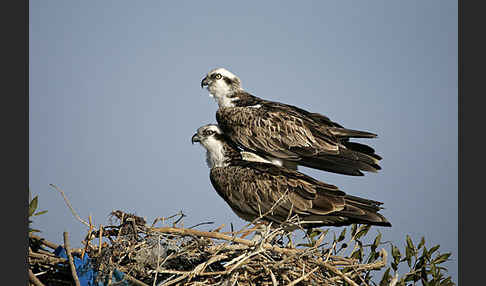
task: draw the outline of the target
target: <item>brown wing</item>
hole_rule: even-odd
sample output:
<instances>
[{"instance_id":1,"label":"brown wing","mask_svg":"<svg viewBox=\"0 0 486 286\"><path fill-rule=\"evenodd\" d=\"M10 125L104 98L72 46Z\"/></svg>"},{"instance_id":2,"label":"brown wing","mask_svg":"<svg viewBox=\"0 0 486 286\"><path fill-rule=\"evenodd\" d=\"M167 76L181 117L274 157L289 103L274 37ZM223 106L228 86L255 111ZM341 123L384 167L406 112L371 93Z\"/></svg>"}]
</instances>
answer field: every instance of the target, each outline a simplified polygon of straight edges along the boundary
<instances>
[{"instance_id":1,"label":"brown wing","mask_svg":"<svg viewBox=\"0 0 486 286\"><path fill-rule=\"evenodd\" d=\"M257 153L272 156L283 160L294 161L303 166L338 173L350 175L363 175L360 171L368 171L375 172L382 168L377 164L380 156L373 156L374 152L372 148L362 144L349 143L349 137L339 137L341 133L351 135L342 130L347 130L330 123L326 124L325 117L321 116L317 123L317 115L308 116L289 107L284 108L277 105L266 105L262 101L259 108L247 107L238 107L220 108L215 115L220 127L231 139L244 149ZM352 147L363 147L353 151ZM339 129L339 133L333 132Z\"/></svg>"},{"instance_id":2,"label":"brown wing","mask_svg":"<svg viewBox=\"0 0 486 286\"><path fill-rule=\"evenodd\" d=\"M229 108L221 108L217 111L216 118L223 131L228 134L234 140L240 144L253 151L262 151L278 158L298 159L303 155L334 154L339 154L339 144L336 139L332 134L317 131L316 127L313 123L294 115L281 110L269 110L263 107L259 108L247 107L231 107Z\"/></svg>"},{"instance_id":3,"label":"brown wing","mask_svg":"<svg viewBox=\"0 0 486 286\"><path fill-rule=\"evenodd\" d=\"M210 178L213 185L217 192L229 205L236 214L244 220L251 221L262 214L266 214L264 219L279 223L283 222L292 215L297 214L301 220L307 222L308 226L335 225L348 225L352 223L365 223L382 225L385 220L375 218L379 207L373 205L362 199L368 209L361 206L357 203L348 205L346 195L335 186L326 184L296 171L265 163L240 161L230 166L211 169Z\"/></svg>"}]
</instances>

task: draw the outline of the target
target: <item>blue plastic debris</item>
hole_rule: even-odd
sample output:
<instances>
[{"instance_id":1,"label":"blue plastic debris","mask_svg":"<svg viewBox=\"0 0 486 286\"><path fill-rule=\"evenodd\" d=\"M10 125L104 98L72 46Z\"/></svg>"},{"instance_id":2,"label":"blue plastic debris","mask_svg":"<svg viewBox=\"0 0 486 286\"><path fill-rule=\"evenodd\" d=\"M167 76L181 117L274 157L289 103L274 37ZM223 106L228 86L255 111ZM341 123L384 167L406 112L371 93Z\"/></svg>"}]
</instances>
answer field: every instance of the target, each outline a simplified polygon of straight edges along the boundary
<instances>
[{"instance_id":1,"label":"blue plastic debris","mask_svg":"<svg viewBox=\"0 0 486 286\"><path fill-rule=\"evenodd\" d=\"M73 260L76 270L77 275L81 286L104 286L108 284L108 281L96 281L97 273L93 268L91 261L88 255L84 255L83 259L78 258L80 257L73 256ZM131 285L127 280L123 281L125 274L117 269L114 269L112 277L112 282L121 282L116 285L127 286ZM54 252L56 256L67 259L67 254L63 246L59 246Z\"/></svg>"}]
</instances>

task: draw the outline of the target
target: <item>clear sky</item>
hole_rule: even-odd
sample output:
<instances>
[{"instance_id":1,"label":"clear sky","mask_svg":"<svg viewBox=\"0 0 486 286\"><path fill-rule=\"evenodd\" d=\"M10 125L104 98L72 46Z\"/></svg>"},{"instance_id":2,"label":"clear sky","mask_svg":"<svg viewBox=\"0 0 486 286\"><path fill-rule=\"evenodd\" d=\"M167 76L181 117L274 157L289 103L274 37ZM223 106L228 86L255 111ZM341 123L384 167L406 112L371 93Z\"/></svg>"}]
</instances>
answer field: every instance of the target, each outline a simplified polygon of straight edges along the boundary
<instances>
[{"instance_id":1,"label":"clear sky","mask_svg":"<svg viewBox=\"0 0 486 286\"><path fill-rule=\"evenodd\" d=\"M458 228L457 202L458 188L458 105L458 58L457 1L444 0L302 1L162 1L95 0L73 1L51 0L30 0L29 98L30 184L32 195L39 195L39 208L49 213L35 218L34 225L46 239L61 243L63 231L69 231L73 247L79 246L88 229L73 217L59 194L48 186L52 183L63 189L77 212L85 219L91 214L96 225L107 224L109 212L117 209L145 216L150 223L157 217L172 215L181 210L186 214L185 223L189 226L205 221L238 226L244 225L212 188L203 148L189 142L198 126L215 122L216 104L200 86L200 81L211 68L225 67L240 77L244 88L259 97L291 104L326 115L348 128L366 130L379 134L378 138L359 142L370 143L382 157L382 171L362 177L353 177L302 168L303 172L325 182L337 185L347 193L384 202L383 214L393 223L393 228L372 228L370 234L383 233L383 238L394 242L403 248L406 233L416 241L425 236L428 248L439 243L443 252L453 252L452 261L445 264L457 282Z\"/></svg>"}]
</instances>

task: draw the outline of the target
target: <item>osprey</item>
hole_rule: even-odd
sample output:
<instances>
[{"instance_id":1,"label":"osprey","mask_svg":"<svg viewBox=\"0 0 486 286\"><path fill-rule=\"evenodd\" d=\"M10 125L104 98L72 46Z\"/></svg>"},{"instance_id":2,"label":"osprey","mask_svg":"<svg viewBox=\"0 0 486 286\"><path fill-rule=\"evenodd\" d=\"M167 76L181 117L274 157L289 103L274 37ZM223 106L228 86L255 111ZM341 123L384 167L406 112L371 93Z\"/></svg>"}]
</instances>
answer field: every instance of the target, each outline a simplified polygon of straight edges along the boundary
<instances>
[{"instance_id":1,"label":"osprey","mask_svg":"<svg viewBox=\"0 0 486 286\"><path fill-rule=\"evenodd\" d=\"M240 78L223 68L218 68L210 71L201 83L201 87L207 86L210 96L214 97L220 106L216 113L216 118L219 126L228 137L243 149L281 166L296 169L298 165L341 174L357 176L363 176L362 171L376 172L382 168L378 165L380 158L370 146L350 141L351 138L373 138L378 135L369 132L347 129L323 115L316 113L312 113L294 106L262 99L252 95L242 89Z\"/></svg>"},{"instance_id":2,"label":"osprey","mask_svg":"<svg viewBox=\"0 0 486 286\"><path fill-rule=\"evenodd\" d=\"M377 212L381 209L379 202L348 195L334 186L314 179L300 172L270 163L244 160L242 155L235 143L230 140L216 124L209 124L199 128L190 141L200 143L207 151L206 160L210 170L210 181L216 191L239 217L250 222L262 216L263 220L270 222L282 223L292 216L297 215L301 226L305 228L310 228L322 226L343 226L353 224L364 224L384 226L391 226L387 219Z\"/></svg>"}]
</instances>

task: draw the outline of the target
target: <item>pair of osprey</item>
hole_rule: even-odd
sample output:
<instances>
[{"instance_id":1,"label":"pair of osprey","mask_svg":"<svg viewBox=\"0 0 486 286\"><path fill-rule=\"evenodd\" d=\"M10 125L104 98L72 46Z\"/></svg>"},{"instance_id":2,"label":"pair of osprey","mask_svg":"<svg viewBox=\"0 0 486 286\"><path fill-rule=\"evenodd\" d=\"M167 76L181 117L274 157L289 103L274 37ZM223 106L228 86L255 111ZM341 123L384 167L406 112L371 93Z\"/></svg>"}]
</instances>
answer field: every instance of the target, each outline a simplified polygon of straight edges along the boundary
<instances>
[{"instance_id":1,"label":"pair of osprey","mask_svg":"<svg viewBox=\"0 0 486 286\"><path fill-rule=\"evenodd\" d=\"M319 181L296 170L298 165L336 173L355 176L363 176L362 171L375 172L380 169L378 161L382 158L375 153L374 149L366 145L350 141L350 138L373 138L377 135L367 132L347 129L318 113L312 113L294 106L265 100L252 95L242 89L240 78L223 68L218 68L210 71L201 83L218 102L219 108L216 113L217 124L210 124L200 127L192 137L192 142L199 142L207 151L207 163L210 169L210 181L217 192L240 218L250 222L261 216L265 221L280 224L296 214L300 227L307 228L326 226L343 226L353 224L364 224L384 226L392 226L379 212L381 202L348 195L335 186Z\"/></svg>"}]
</instances>

